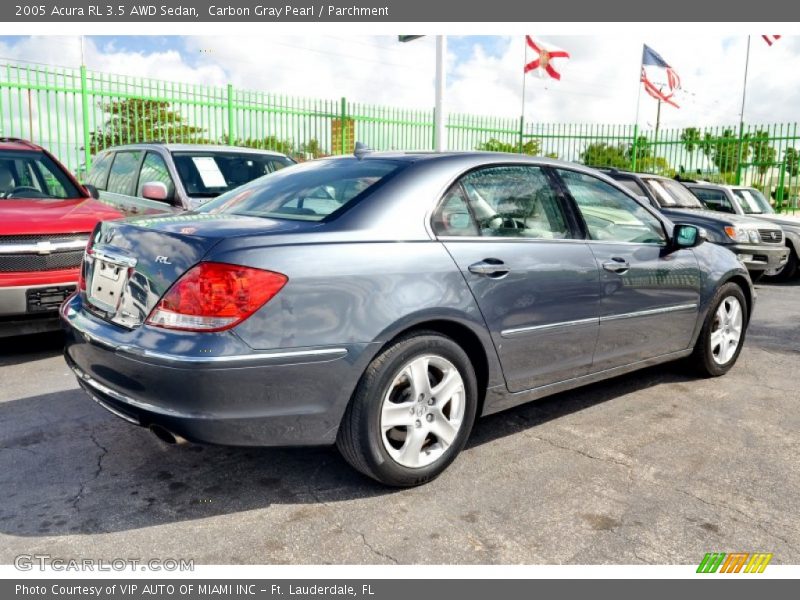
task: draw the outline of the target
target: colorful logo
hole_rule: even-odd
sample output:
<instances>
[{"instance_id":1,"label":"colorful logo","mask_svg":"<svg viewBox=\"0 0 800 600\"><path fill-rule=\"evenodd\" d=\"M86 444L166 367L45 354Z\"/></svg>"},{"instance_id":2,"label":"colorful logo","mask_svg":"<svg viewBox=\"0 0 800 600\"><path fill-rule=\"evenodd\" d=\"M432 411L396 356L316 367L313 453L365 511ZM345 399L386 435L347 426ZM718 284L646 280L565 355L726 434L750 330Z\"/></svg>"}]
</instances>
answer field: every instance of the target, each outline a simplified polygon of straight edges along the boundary
<instances>
[{"instance_id":1,"label":"colorful logo","mask_svg":"<svg viewBox=\"0 0 800 600\"><path fill-rule=\"evenodd\" d=\"M706 553L699 565L696 572L701 573L763 573L765 569L773 557L773 553Z\"/></svg>"}]
</instances>

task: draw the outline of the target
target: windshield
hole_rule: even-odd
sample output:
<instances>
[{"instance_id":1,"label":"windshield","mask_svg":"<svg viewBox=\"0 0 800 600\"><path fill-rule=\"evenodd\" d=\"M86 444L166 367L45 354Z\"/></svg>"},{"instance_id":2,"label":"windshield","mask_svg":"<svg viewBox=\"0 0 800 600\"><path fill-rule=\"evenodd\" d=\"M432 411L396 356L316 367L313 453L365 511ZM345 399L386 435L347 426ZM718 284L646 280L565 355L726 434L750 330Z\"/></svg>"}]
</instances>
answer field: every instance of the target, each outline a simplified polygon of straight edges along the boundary
<instances>
[{"instance_id":1,"label":"windshield","mask_svg":"<svg viewBox=\"0 0 800 600\"><path fill-rule=\"evenodd\" d=\"M295 163L287 157L245 152L200 150L191 152L185 151L173 152L175 166L188 196L193 197L214 197L258 178Z\"/></svg>"},{"instance_id":2,"label":"windshield","mask_svg":"<svg viewBox=\"0 0 800 600\"><path fill-rule=\"evenodd\" d=\"M733 191L735 200L745 214L771 214L775 213L767 200L760 191L748 188L746 189L734 189Z\"/></svg>"},{"instance_id":3,"label":"windshield","mask_svg":"<svg viewBox=\"0 0 800 600\"><path fill-rule=\"evenodd\" d=\"M0 155L0 199L12 199L16 198L33 199L64 199L83 198L82 194L59 165L43 152L10 152L2 151Z\"/></svg>"},{"instance_id":4,"label":"windshield","mask_svg":"<svg viewBox=\"0 0 800 600\"><path fill-rule=\"evenodd\" d=\"M672 208L681 208L702 209L703 205L691 192L680 183L667 179L644 179L646 184L656 197L658 202L661 207Z\"/></svg>"},{"instance_id":5,"label":"windshield","mask_svg":"<svg viewBox=\"0 0 800 600\"><path fill-rule=\"evenodd\" d=\"M203 206L199 212L223 213L285 219L319 221L348 204L363 193L401 168L403 162L386 160L345 160L338 159L314 161L298 165L290 169L268 175L221 196Z\"/></svg>"}]
</instances>

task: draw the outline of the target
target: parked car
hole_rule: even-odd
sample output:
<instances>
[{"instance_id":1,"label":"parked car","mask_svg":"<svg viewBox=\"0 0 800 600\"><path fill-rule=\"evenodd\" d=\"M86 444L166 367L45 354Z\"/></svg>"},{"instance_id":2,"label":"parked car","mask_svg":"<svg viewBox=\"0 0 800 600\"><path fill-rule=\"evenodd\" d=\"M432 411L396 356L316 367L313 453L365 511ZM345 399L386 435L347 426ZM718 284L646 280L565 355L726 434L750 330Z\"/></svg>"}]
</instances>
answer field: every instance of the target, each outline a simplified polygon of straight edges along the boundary
<instances>
[{"instance_id":1,"label":"parked car","mask_svg":"<svg viewBox=\"0 0 800 600\"><path fill-rule=\"evenodd\" d=\"M172 213L193 209L210 199L259 177L294 164L292 159L280 153L264 150L227 146L151 143L142 143L109 148L97 154L85 180L86 186L105 202L117 207L128 215Z\"/></svg>"},{"instance_id":2,"label":"parked car","mask_svg":"<svg viewBox=\"0 0 800 600\"><path fill-rule=\"evenodd\" d=\"M388 485L413 486L439 475L464 447L475 417L654 364L686 357L705 376L721 376L733 366L741 350L755 297L746 269L725 248L704 242L701 228L671 221L601 173L574 164L499 153L359 153L357 158L321 159L274 173L225 194L181 218L153 217L101 223L87 248L80 289L61 309L67 336L65 358L83 388L102 406L133 424L149 427L162 439L237 445L303 445L335 443L354 468Z\"/></svg>"},{"instance_id":3,"label":"parked car","mask_svg":"<svg viewBox=\"0 0 800 600\"><path fill-rule=\"evenodd\" d=\"M686 183L686 185L708 209L726 213L742 215L780 226L784 234L784 242L789 252L787 263L765 272L767 276L777 281L786 281L798 275L798 256L800 256L800 217L776 214L769 202L758 189L744 186L726 186L703 182ZM764 231L763 235L778 235L777 231Z\"/></svg>"},{"instance_id":4,"label":"parked car","mask_svg":"<svg viewBox=\"0 0 800 600\"><path fill-rule=\"evenodd\" d=\"M708 241L731 250L747 268L753 281L760 279L766 271L780 269L788 261L788 251L784 244L781 225L765 223L748 217L731 214L722 214L708 210L688 188L678 181L662 176L621 171L614 169L600 169L638 196L647 200L663 214L672 220L690 223L705 229Z\"/></svg>"},{"instance_id":5,"label":"parked car","mask_svg":"<svg viewBox=\"0 0 800 600\"><path fill-rule=\"evenodd\" d=\"M119 212L91 198L89 194L54 156L39 146L22 139L5 137L0 139L0 337L58 329L58 308L67 296L75 290L81 261L90 233L100 219L121 217Z\"/></svg>"}]
</instances>

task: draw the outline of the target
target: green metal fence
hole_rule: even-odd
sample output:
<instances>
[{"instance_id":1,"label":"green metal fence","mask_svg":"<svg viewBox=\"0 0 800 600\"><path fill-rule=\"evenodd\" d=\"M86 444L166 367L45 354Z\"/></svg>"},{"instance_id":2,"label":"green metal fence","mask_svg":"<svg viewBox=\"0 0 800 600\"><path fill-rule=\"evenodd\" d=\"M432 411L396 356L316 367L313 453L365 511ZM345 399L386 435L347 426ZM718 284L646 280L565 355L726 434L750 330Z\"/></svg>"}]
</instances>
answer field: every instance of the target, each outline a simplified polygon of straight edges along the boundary
<instances>
[{"instance_id":1,"label":"green metal fence","mask_svg":"<svg viewBox=\"0 0 800 600\"><path fill-rule=\"evenodd\" d=\"M343 98L301 98L237 88L182 83L103 73L82 68L66 68L24 63L0 64L0 136L27 138L48 148L79 176L90 166L93 154L108 146L147 140L186 143L216 143L273 149L301 157L351 153L356 139L378 150L428 150L433 148L434 110L417 110L350 102ZM587 164L757 186L782 209L796 212L800 193L800 137L797 124L758 125L740 124L724 127L689 127L681 129L644 130L630 124L609 125L524 123L518 118L449 114L447 121L448 147L453 150L485 149L543 155Z\"/></svg>"}]
</instances>

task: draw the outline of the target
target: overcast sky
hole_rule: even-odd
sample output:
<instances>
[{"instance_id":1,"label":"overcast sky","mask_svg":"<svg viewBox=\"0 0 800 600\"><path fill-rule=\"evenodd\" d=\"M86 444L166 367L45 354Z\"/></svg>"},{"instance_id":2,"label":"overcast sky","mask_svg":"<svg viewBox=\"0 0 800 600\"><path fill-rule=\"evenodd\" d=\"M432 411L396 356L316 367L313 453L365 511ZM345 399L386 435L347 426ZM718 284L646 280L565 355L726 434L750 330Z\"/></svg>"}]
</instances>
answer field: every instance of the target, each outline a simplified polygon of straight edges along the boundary
<instances>
[{"instance_id":1,"label":"overcast sky","mask_svg":"<svg viewBox=\"0 0 800 600\"><path fill-rule=\"evenodd\" d=\"M84 40L85 62L90 69L190 83L225 84L283 94L328 98L346 97L353 101L427 109L433 105L434 39L429 36L404 45L387 36L330 35L306 36L217 37L209 36L90 36ZM544 122L632 123L635 118L642 43L647 43L664 57L681 77L684 90L675 95L682 108L662 107L662 127L739 124L747 36L683 35L637 31L628 36L538 36L546 42L568 50L573 58L555 63L562 74L561 83L529 75L527 82L526 120ZM513 117L520 115L524 44L522 36L449 36L447 103L450 111ZM783 37L771 48L757 34L752 38L745 121L751 123L780 123L800 121L800 37ZM79 66L82 57L79 37L24 37L0 36L0 58L69 66ZM656 101L642 93L640 125L655 124Z\"/></svg>"}]
</instances>

